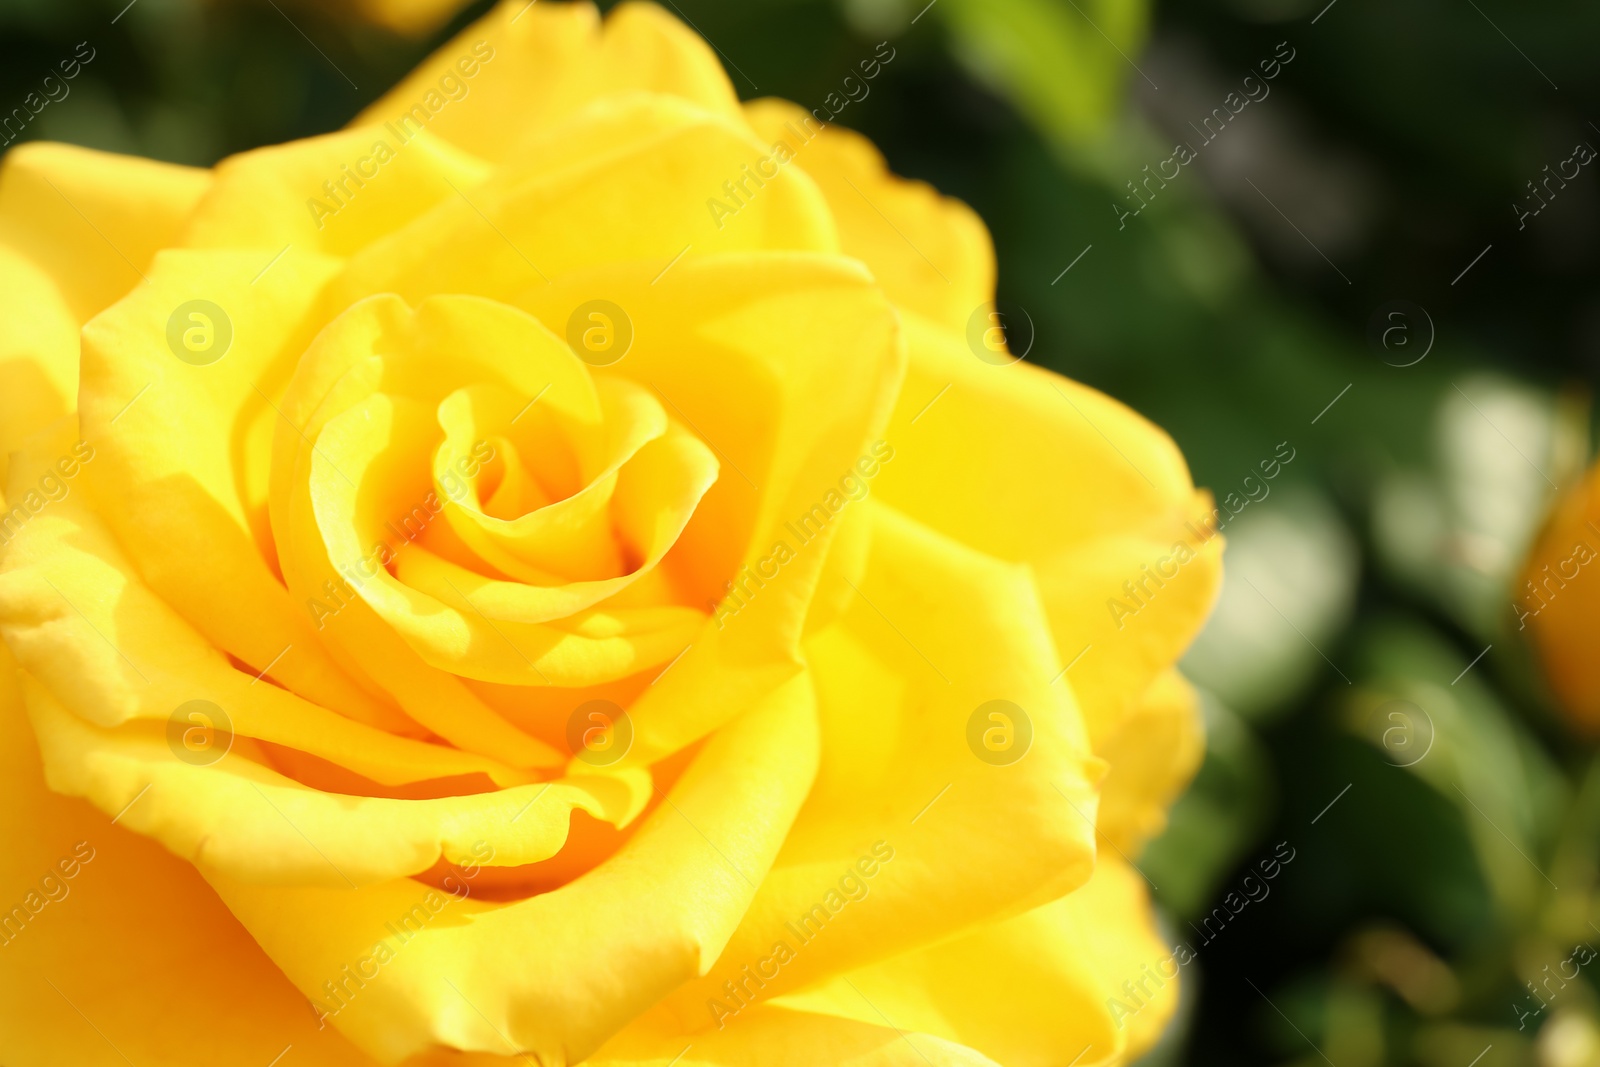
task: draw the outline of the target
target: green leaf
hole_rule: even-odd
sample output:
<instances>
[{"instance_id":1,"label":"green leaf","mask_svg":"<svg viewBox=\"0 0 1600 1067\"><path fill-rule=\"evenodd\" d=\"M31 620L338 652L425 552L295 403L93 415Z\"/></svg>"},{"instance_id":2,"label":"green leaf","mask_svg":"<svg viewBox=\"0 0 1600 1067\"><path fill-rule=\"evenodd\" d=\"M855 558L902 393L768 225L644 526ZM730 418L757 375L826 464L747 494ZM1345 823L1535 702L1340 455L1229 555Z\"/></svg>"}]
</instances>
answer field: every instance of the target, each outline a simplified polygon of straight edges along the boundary
<instances>
[{"instance_id":1,"label":"green leaf","mask_svg":"<svg viewBox=\"0 0 1600 1067\"><path fill-rule=\"evenodd\" d=\"M1490 668L1420 624L1386 621L1363 627L1358 663L1362 683L1344 707L1346 726L1381 750L1400 772L1416 776L1457 807L1501 913L1515 923L1526 920L1554 890L1545 853L1554 840L1569 791L1562 776L1520 721L1505 710L1488 681Z\"/></svg>"},{"instance_id":2,"label":"green leaf","mask_svg":"<svg viewBox=\"0 0 1600 1067\"><path fill-rule=\"evenodd\" d=\"M941 0L936 7L955 34L953 49L975 75L1008 97L1048 136L1067 146L1101 134L1120 106L1121 89L1129 76L1139 76L1131 58L1139 52L1147 32L1149 13L1144 0Z\"/></svg>"}]
</instances>

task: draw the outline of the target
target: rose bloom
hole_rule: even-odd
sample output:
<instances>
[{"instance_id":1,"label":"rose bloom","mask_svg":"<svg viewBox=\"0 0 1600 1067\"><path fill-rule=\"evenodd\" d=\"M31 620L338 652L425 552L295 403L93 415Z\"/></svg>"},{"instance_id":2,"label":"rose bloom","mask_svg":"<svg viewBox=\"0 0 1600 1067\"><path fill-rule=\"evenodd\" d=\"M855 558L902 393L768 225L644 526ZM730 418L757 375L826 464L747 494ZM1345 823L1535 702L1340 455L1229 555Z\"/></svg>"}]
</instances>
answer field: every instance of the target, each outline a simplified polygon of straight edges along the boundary
<instances>
[{"instance_id":1,"label":"rose bloom","mask_svg":"<svg viewBox=\"0 0 1600 1067\"><path fill-rule=\"evenodd\" d=\"M0 861L0 1046L9 1065L657 1064L1100 1064L1125 1062L1153 1044L1176 1005L1177 970L1133 861L1200 758L1196 696L1173 667L1214 599L1221 542L1195 534L1209 508L1170 439L1112 399L999 352L986 313L996 270L987 231L967 207L892 175L866 140L784 101L739 102L711 47L655 6L624 5L602 23L594 8L512 0L455 39L343 132L241 154L207 172L43 143L10 152L0 178L5 514L0 518L4 857ZM886 45L851 69L893 62Z\"/></svg>"},{"instance_id":2,"label":"rose bloom","mask_svg":"<svg viewBox=\"0 0 1600 1067\"><path fill-rule=\"evenodd\" d=\"M1600 662L1595 654L1600 645L1600 576L1600 465L1595 465L1576 487L1558 499L1535 543L1511 596L1519 630L1527 630L1552 692L1573 727L1588 735L1600 734Z\"/></svg>"}]
</instances>

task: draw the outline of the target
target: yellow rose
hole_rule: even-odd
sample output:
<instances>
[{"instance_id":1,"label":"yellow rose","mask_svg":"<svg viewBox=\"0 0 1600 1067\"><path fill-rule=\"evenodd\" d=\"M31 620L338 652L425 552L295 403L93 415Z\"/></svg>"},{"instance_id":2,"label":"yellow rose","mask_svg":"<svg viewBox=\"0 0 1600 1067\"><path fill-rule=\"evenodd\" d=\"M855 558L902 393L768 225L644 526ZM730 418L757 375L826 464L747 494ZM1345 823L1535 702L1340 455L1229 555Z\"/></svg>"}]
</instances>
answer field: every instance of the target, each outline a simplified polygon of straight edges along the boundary
<instances>
[{"instance_id":1,"label":"yellow rose","mask_svg":"<svg viewBox=\"0 0 1600 1067\"><path fill-rule=\"evenodd\" d=\"M1552 691L1573 725L1587 734L1600 733L1600 666L1595 657L1600 628L1595 622L1600 603L1600 487L1600 465L1595 466L1577 487L1558 500L1535 544L1512 596L1519 630L1527 630L1540 659Z\"/></svg>"},{"instance_id":2,"label":"yellow rose","mask_svg":"<svg viewBox=\"0 0 1600 1067\"><path fill-rule=\"evenodd\" d=\"M7 839L0 889L0 1044L12 1064L565 1064L1096 1064L1122 1062L1151 1045L1175 1004L1175 964L1156 934L1142 877L1128 865L1199 758L1196 698L1172 666L1211 604L1220 572L1208 505L1169 438L1105 396L981 345L995 272L987 231L967 208L891 175L867 141L781 101L740 104L709 47L653 5L623 5L602 24L593 7L510 1L448 45L344 132L234 156L209 173L48 144L14 150L0 178L5 514L0 520L0 630L7 648L0 799Z\"/></svg>"}]
</instances>

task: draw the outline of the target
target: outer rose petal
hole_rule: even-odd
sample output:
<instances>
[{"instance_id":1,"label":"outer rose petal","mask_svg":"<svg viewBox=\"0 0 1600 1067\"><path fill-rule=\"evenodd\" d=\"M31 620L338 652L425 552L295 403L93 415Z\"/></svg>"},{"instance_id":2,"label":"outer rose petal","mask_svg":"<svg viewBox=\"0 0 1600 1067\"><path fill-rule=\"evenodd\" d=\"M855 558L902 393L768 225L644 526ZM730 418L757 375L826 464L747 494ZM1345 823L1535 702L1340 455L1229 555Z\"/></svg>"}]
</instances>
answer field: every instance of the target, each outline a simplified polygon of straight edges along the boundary
<instances>
[{"instance_id":1,"label":"outer rose petal","mask_svg":"<svg viewBox=\"0 0 1600 1067\"><path fill-rule=\"evenodd\" d=\"M1590 735L1600 732L1600 632L1600 580L1593 562L1600 548L1600 467L1599 463L1589 471L1582 483L1558 503L1526 562L1522 586L1513 591L1521 625L1531 626L1533 641L1549 683L1574 725Z\"/></svg>"},{"instance_id":2,"label":"outer rose petal","mask_svg":"<svg viewBox=\"0 0 1600 1067\"><path fill-rule=\"evenodd\" d=\"M7 293L12 306L27 311L0 318L0 370L7 387L0 395L0 477L10 454L26 437L55 418L75 411L78 382L78 332L83 322L139 281L155 250L175 240L184 217L210 181L206 172L58 144L32 143L10 149L0 167L0 291Z\"/></svg>"},{"instance_id":3,"label":"outer rose petal","mask_svg":"<svg viewBox=\"0 0 1600 1067\"><path fill-rule=\"evenodd\" d=\"M884 496L909 514L1002 559L1033 563L1063 661L1076 661L1071 677L1100 756L1102 738L1122 730L1125 717L1161 670L1183 652L1217 595L1222 542L1189 529L1210 517L1210 500L1193 489L1179 452L1161 431L1103 395L1029 364L999 369L975 359L963 340L971 315L994 294L994 252L984 225L965 205L889 173L875 147L859 135L831 126L809 140L808 114L782 100L747 103L746 116L761 136L797 149L794 163L818 181L837 222L841 249L865 261L906 316L911 363L890 433L910 457L883 480ZM1133 621L1108 605L1139 606L1123 589L1124 581L1146 581L1141 566L1157 566L1180 541L1196 554ZM1193 744L1164 734L1146 734L1176 782L1186 781Z\"/></svg>"},{"instance_id":4,"label":"outer rose petal","mask_svg":"<svg viewBox=\"0 0 1600 1067\"><path fill-rule=\"evenodd\" d=\"M739 113L737 97L713 52L699 36L652 3L624 3L602 23L592 3L528 3L524 0L504 0L498 7L454 38L357 118L356 124L399 123L418 106L439 112L426 118L427 129L484 158L498 161L519 143L508 131L535 133L547 129L599 97L641 91L681 97L703 109L737 120ZM430 93L440 101L440 78L465 79L470 95L441 108L428 99Z\"/></svg>"},{"instance_id":5,"label":"outer rose petal","mask_svg":"<svg viewBox=\"0 0 1600 1067\"><path fill-rule=\"evenodd\" d=\"M906 315L912 362L892 426L893 440L920 443L884 481L884 496L914 516L989 553L1033 564L1062 659L1074 662L1072 684L1082 703L1097 755L1138 765L1108 779L1101 823L1113 842L1128 848L1159 830L1165 805L1192 773L1200 752L1195 718L1178 710L1177 683L1152 682L1186 647L1217 594L1221 541L1196 535L1184 524L1210 516L1208 497L1193 492L1180 455L1160 431L1091 389L1028 365L1000 369L978 361L963 342L972 314L993 296L995 260L987 229L965 205L888 173L881 155L866 138L834 126L819 132L804 110L781 100L747 103L746 115L759 134L796 152L793 162L818 181L838 224L841 249L864 260ZM1143 578L1182 540L1196 553L1132 621L1123 582Z\"/></svg>"},{"instance_id":6,"label":"outer rose petal","mask_svg":"<svg viewBox=\"0 0 1600 1067\"><path fill-rule=\"evenodd\" d=\"M186 218L212 180L206 171L53 143L35 143L17 147L6 154L0 188L0 234L53 277L80 322L86 320L137 284L157 251L174 243Z\"/></svg>"},{"instance_id":7,"label":"outer rose petal","mask_svg":"<svg viewBox=\"0 0 1600 1067\"><path fill-rule=\"evenodd\" d=\"M504 905L463 898L414 936L401 938L392 927L428 897L426 887L406 879L360 890L269 888L218 879L214 884L229 906L300 989L325 1004L335 1024L377 1059L393 1064L440 1046L508 1057L524 1050L545 1063L578 1062L670 990L701 972L719 955L769 868L811 783L818 756L814 704L808 678L799 676L709 739L687 771L623 847L593 870L551 892ZM342 968L372 955L379 940L395 945L380 980L366 985L341 1005L329 1002L331 982L343 981Z\"/></svg>"},{"instance_id":8,"label":"outer rose petal","mask_svg":"<svg viewBox=\"0 0 1600 1067\"><path fill-rule=\"evenodd\" d=\"M1170 438L1134 412L1096 391L1025 362L999 368L976 359L960 337L908 315L906 321L911 361L890 431L910 460L887 467L877 491L897 507L940 531L999 558L1033 565L1063 662L1073 662L1070 680L1096 739L1128 712L1155 678L1176 660L1199 628L1220 587L1221 538L1199 539L1193 531L1210 512L1208 495L1195 491L1181 455ZM1122 582L1145 580L1142 566L1155 567L1179 541L1187 542L1194 557L1176 569L1131 618L1108 609L1109 599L1128 596Z\"/></svg>"},{"instance_id":9,"label":"outer rose petal","mask_svg":"<svg viewBox=\"0 0 1600 1067\"><path fill-rule=\"evenodd\" d=\"M769 1006L755 1006L728 1023L723 1030L694 1035L692 1041L674 1032L659 1033L642 1024L630 1028L584 1062L590 1067L813 1067L824 1064L830 1067L996 1067L991 1060L977 1052L929 1034L905 1034L879 1018L865 1021Z\"/></svg>"},{"instance_id":10,"label":"outer rose petal","mask_svg":"<svg viewBox=\"0 0 1600 1067\"><path fill-rule=\"evenodd\" d=\"M1060 672L1028 570L984 557L876 503L864 501L873 521L872 554L854 600L838 623L807 641L806 652L819 689L824 755L817 782L781 854L726 952L708 976L673 995L669 1002L681 1026L699 1030L719 1022L715 1001L728 998L724 981L744 982L746 969L773 955L775 942L787 942L795 955L758 993L766 998L837 972L955 935L965 927L1040 905L1076 888L1088 878L1094 850L1095 785L1104 766L1088 754L1081 721ZM969 746L971 717L994 698L1016 702L1032 724L1031 746L1017 762L999 767L983 761ZM879 840L894 852L867 880L868 894L842 905L838 883ZM798 944L796 929L820 907L823 929Z\"/></svg>"},{"instance_id":11,"label":"outer rose petal","mask_svg":"<svg viewBox=\"0 0 1600 1067\"><path fill-rule=\"evenodd\" d=\"M841 250L866 263L895 304L961 334L973 314L994 297L995 263L992 241L983 223L970 208L921 182L907 181L889 173L882 155L868 139L843 127L829 126L819 131L815 118L787 100L763 99L745 105L745 115L760 136L774 146L782 144L796 155L785 167L798 167L814 178L824 194L839 231Z\"/></svg>"},{"instance_id":12,"label":"outer rose petal","mask_svg":"<svg viewBox=\"0 0 1600 1067\"><path fill-rule=\"evenodd\" d=\"M1204 753L1205 734L1198 693L1176 669L1169 669L1152 683L1136 707L1105 736L1095 740L1095 752L1111 765L1104 782L1097 828L1120 852L1136 856L1146 842L1165 829L1167 810L1198 769Z\"/></svg>"},{"instance_id":13,"label":"outer rose petal","mask_svg":"<svg viewBox=\"0 0 1600 1067\"><path fill-rule=\"evenodd\" d=\"M29 434L76 409L78 326L69 304L50 276L6 241L0 238L0 288L29 313L6 316L0 323L0 372L7 386L0 394L0 479L6 478L10 455ZM11 515L2 529L9 538L25 515Z\"/></svg>"},{"instance_id":14,"label":"outer rose petal","mask_svg":"<svg viewBox=\"0 0 1600 1067\"><path fill-rule=\"evenodd\" d=\"M216 168L211 192L201 200L186 229L183 244L189 247L260 248L273 254L288 244L333 255L350 255L440 202L478 184L489 172L484 162L425 130L401 145L396 135L382 128L359 127L336 133L253 150L224 159ZM362 177L368 167L376 172Z\"/></svg>"},{"instance_id":15,"label":"outer rose petal","mask_svg":"<svg viewBox=\"0 0 1600 1067\"><path fill-rule=\"evenodd\" d=\"M0 1044L11 1063L70 1064L74 1067L125 1067L129 1063L167 1067L212 1067L219 1063L267 1063L291 1044L294 1063L314 1067L361 1067L372 1062L330 1027L321 1030L302 996L251 939L190 864L170 855L155 843L107 822L106 817L81 801L51 793L41 778L37 750L23 714L11 656L0 646L0 832L6 844L0 862L0 920L11 919L0 948ZM31 901L40 907L19 929L11 910ZM73 850L82 841L93 854L88 863L76 864ZM73 861L74 876L63 879L62 860Z\"/></svg>"},{"instance_id":16,"label":"outer rose petal","mask_svg":"<svg viewBox=\"0 0 1600 1067\"><path fill-rule=\"evenodd\" d=\"M452 199L353 256L330 299L339 309L373 293L394 292L413 302L437 293L468 292L500 299L568 273L632 261L653 263L652 277L666 274L676 261L729 252L837 251L835 227L823 196L808 176L792 168L780 173L734 222L723 225L706 205L726 181L763 157L767 149L740 121L690 108L673 98L630 96L598 102L545 134L516 166L503 167L469 193Z\"/></svg>"},{"instance_id":17,"label":"outer rose petal","mask_svg":"<svg viewBox=\"0 0 1600 1067\"><path fill-rule=\"evenodd\" d=\"M211 875L244 877L266 885L368 886L427 871L442 860L456 864L473 862L488 845L501 866L534 863L556 854L565 839L573 807L618 826L641 807L638 790L610 778L562 780L551 784L429 800L351 797L306 788L246 758L230 759L222 767L196 768L174 760L158 734L120 736L88 726L59 706L44 688L25 676L24 692L53 790L87 797L107 813L144 795L137 815L128 814L129 827L152 836ZM512 820L531 811L532 817L513 828Z\"/></svg>"},{"instance_id":18,"label":"outer rose petal","mask_svg":"<svg viewBox=\"0 0 1600 1067\"><path fill-rule=\"evenodd\" d=\"M1200 558L1182 568L1181 591L1164 592L1156 611L1140 613L1136 633L1124 638L1104 602L1123 595L1122 581L1142 578L1140 563L1154 565L1179 540L1198 541L1183 524L1211 513L1207 496L1195 492L1180 454L1165 433L1098 392L1027 363L998 368L978 360L964 342L970 316L994 294L994 258L987 230L965 205L889 173L874 145L853 132L830 126L807 142L806 112L784 101L762 100L746 105L746 115L761 136L797 149L794 163L818 181L838 225L841 250L864 260L905 315L911 363L891 428L894 441L906 441L911 460L893 468L879 489L905 512L987 553L1035 565L1063 659L1070 660L1091 643L1097 655L1073 668L1073 684L1092 723L1103 717L1114 723L1195 634L1215 595L1220 573L1220 540L1196 549Z\"/></svg>"},{"instance_id":19,"label":"outer rose petal","mask_svg":"<svg viewBox=\"0 0 1600 1067\"><path fill-rule=\"evenodd\" d=\"M1151 980L1146 975L1164 963L1176 972L1176 962L1157 935L1143 879L1120 859L1102 857L1090 882L1072 894L1030 912L945 943L846 974L819 987L780 998L779 1005L872 1022L890 1019L895 1027L935 1035L976 1049L1008 1067L1059 1067L1064 1064L1094 1065L1131 1063L1156 1042L1176 1008L1178 984L1167 974ZM1142 983L1155 995L1134 997L1121 987L1123 982Z\"/></svg>"}]
</instances>

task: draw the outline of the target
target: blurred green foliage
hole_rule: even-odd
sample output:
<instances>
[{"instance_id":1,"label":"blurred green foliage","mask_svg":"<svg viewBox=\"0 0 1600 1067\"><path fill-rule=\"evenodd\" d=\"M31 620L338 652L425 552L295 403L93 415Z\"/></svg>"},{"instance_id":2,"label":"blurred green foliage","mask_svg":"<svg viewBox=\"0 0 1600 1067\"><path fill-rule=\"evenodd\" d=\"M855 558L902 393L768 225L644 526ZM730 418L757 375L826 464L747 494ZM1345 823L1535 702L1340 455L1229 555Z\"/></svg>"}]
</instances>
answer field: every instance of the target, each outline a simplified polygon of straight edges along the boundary
<instances>
[{"instance_id":1,"label":"blurred green foliage","mask_svg":"<svg viewBox=\"0 0 1600 1067\"><path fill-rule=\"evenodd\" d=\"M1046 135L1065 145L1083 144L1102 134L1120 109L1122 80L1127 53L1137 53L1143 44L1149 15L1143 3L1127 0L944 0L941 16L952 29L951 41L968 68L1007 97Z\"/></svg>"},{"instance_id":2,"label":"blurred green foliage","mask_svg":"<svg viewBox=\"0 0 1600 1067\"><path fill-rule=\"evenodd\" d=\"M1590 453L1589 387L1600 364L1600 175L1586 171L1519 229L1530 184L1582 139L1598 145L1600 6L1573 0L1516 6L1505 0L1169 0L666 0L735 64L739 92L819 102L879 39L893 39L898 59L847 118L883 147L895 169L969 201L990 224L999 254L1001 303L1028 308L1039 334L1031 358L1117 395L1173 433L1202 483L1226 493L1285 441L1298 458L1229 531L1228 577L1214 621L1184 665L1205 692L1210 751L1200 775L1143 861L1174 930L1216 905L1215 896L1276 841L1291 840L1301 856L1266 900L1201 952L1180 1022L1152 1063L1597 1067L1600 1043L1594 967L1551 994L1545 979L1579 942L1599 943L1600 761L1553 714L1514 624L1512 576L1557 486L1570 485ZM44 109L28 134L190 163L341 126L446 35L488 6L477 2L431 41L410 41L351 23L319 5L183 0L0 2L0 95L17 102L81 40L97 50L67 100ZM1137 195L1128 186L1171 153L1266 58L1287 47L1295 58L1178 176ZM1375 313L1398 298L1425 308L1402 349L1373 344Z\"/></svg>"}]
</instances>

